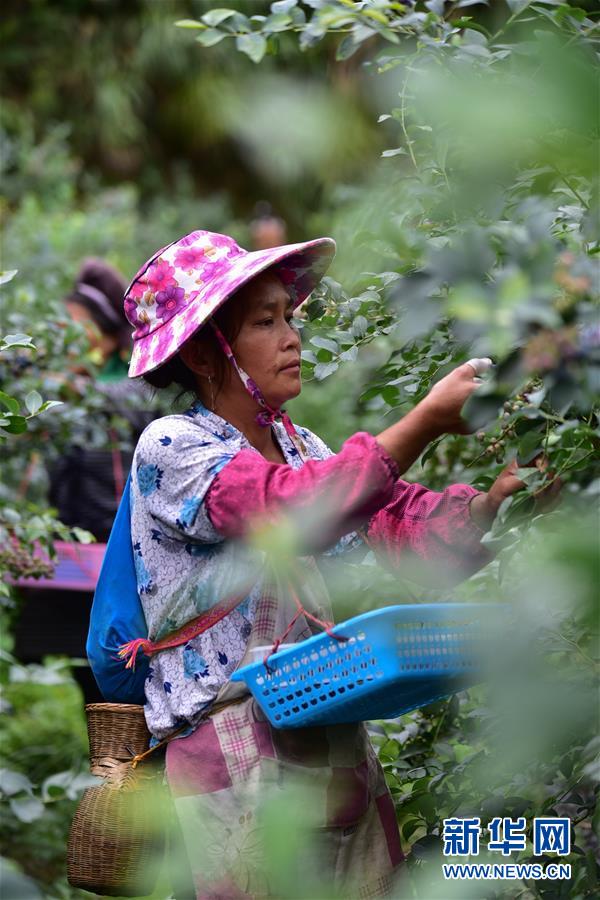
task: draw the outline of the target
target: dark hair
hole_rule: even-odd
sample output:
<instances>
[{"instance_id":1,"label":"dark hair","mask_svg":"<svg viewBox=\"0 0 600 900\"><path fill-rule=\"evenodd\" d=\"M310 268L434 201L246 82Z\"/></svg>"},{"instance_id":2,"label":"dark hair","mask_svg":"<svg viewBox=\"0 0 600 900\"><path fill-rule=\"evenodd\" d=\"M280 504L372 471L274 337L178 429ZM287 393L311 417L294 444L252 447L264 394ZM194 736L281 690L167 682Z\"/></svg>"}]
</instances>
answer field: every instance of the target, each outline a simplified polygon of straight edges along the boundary
<instances>
[{"instance_id":1,"label":"dark hair","mask_svg":"<svg viewBox=\"0 0 600 900\"><path fill-rule=\"evenodd\" d=\"M183 361L179 353L155 370L140 376L152 387L162 389L173 386L180 388L179 396L188 393L198 394L197 376ZM215 378L214 384L215 394L219 393L226 381L231 369L230 363L224 353L210 324L206 323L188 340L193 341L202 347L212 364ZM242 327L245 303L240 289L212 316L230 345L235 341Z\"/></svg>"},{"instance_id":2,"label":"dark hair","mask_svg":"<svg viewBox=\"0 0 600 900\"><path fill-rule=\"evenodd\" d=\"M102 333L116 337L119 351L131 348L131 326L124 315L123 298L127 284L120 273L102 259L91 258L84 260L77 275L74 287L65 300L83 306ZM105 297L109 307L104 313L101 302L95 301L93 296L86 296L86 287L98 292Z\"/></svg>"}]
</instances>

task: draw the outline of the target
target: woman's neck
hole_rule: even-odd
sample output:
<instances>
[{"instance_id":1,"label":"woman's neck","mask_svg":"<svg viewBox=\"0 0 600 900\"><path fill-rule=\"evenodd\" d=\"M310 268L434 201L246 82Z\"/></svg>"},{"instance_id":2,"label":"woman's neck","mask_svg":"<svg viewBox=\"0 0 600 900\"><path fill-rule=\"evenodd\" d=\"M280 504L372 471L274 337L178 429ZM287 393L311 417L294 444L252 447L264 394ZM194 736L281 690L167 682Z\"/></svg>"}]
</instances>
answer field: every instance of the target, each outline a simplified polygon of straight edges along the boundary
<instances>
[{"instance_id":1,"label":"woman's neck","mask_svg":"<svg viewBox=\"0 0 600 900\"><path fill-rule=\"evenodd\" d=\"M211 411L228 422L245 436L249 443L266 458L275 462L286 462L279 447L273 436L272 428L259 425L255 418L260 411L259 405L247 394L238 398L216 398L215 407ZM210 410L210 407L202 397L202 401Z\"/></svg>"}]
</instances>

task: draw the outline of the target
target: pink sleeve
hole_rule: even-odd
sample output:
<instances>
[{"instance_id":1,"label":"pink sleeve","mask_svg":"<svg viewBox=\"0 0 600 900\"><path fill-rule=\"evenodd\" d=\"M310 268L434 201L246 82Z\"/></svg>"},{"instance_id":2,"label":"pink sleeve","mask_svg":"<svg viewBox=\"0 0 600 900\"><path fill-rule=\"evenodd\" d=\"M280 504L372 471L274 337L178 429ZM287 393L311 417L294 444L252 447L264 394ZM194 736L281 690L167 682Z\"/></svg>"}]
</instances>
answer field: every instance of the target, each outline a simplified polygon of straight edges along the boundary
<instances>
[{"instance_id":1,"label":"pink sleeve","mask_svg":"<svg viewBox=\"0 0 600 900\"><path fill-rule=\"evenodd\" d=\"M307 552L324 549L343 535L366 523L373 514L391 500L398 470L394 461L370 434L359 432L345 442L340 452L324 460L309 460L299 469L267 461L256 451L245 449L237 453L214 478L205 499L207 513L216 530L225 537L241 537L253 522L271 520L284 509L305 512L304 518L308 524L305 535Z\"/></svg>"},{"instance_id":2,"label":"pink sleeve","mask_svg":"<svg viewBox=\"0 0 600 900\"><path fill-rule=\"evenodd\" d=\"M480 542L483 532L470 516L469 503L480 492L465 484L454 484L440 493L429 490L423 486L397 479L391 501L371 518L367 531L368 544L395 568L401 569L409 578L422 583L450 586L468 577L489 562L494 557Z\"/></svg>"}]
</instances>

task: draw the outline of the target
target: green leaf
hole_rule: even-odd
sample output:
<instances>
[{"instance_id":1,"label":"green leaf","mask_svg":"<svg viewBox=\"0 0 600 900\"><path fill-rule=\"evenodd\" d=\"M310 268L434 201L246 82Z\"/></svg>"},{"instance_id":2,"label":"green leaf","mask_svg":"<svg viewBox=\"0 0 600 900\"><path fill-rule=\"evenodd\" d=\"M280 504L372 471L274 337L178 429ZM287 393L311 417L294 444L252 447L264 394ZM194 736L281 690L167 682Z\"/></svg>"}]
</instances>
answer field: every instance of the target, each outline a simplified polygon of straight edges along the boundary
<instances>
[{"instance_id":1,"label":"green leaf","mask_svg":"<svg viewBox=\"0 0 600 900\"><path fill-rule=\"evenodd\" d=\"M69 787L67 792L71 799L75 799L80 792L89 787L98 786L102 784L104 780L100 777L89 773L83 772L74 777Z\"/></svg>"},{"instance_id":2,"label":"green leaf","mask_svg":"<svg viewBox=\"0 0 600 900\"><path fill-rule=\"evenodd\" d=\"M462 412L462 417L468 421L470 428L474 431L484 427L493 420L498 418L499 408L502 402L502 398L494 394L484 394L477 390L470 395L463 407Z\"/></svg>"},{"instance_id":3,"label":"green leaf","mask_svg":"<svg viewBox=\"0 0 600 900\"><path fill-rule=\"evenodd\" d=\"M241 34L252 33L253 30L250 19L245 15L236 11L232 17L224 23L223 27L231 34Z\"/></svg>"},{"instance_id":4,"label":"green leaf","mask_svg":"<svg viewBox=\"0 0 600 900\"><path fill-rule=\"evenodd\" d=\"M317 44L324 36L327 32L326 27L311 20L309 24L305 27L301 33L299 43L300 49L303 51Z\"/></svg>"},{"instance_id":5,"label":"green leaf","mask_svg":"<svg viewBox=\"0 0 600 900\"><path fill-rule=\"evenodd\" d=\"M9 415L3 417L2 429L11 434L23 434L27 429L27 420L25 417L18 415ZM5 424L7 419L9 420L9 424Z\"/></svg>"},{"instance_id":6,"label":"green leaf","mask_svg":"<svg viewBox=\"0 0 600 900\"><path fill-rule=\"evenodd\" d=\"M427 461L435 452L440 443L444 439L445 435L432 442L422 455L420 459L420 465L423 466Z\"/></svg>"},{"instance_id":7,"label":"green leaf","mask_svg":"<svg viewBox=\"0 0 600 900\"><path fill-rule=\"evenodd\" d=\"M272 15L267 18L262 28L263 33L267 34L285 31L292 25L292 20L290 16L283 13Z\"/></svg>"},{"instance_id":8,"label":"green leaf","mask_svg":"<svg viewBox=\"0 0 600 900\"><path fill-rule=\"evenodd\" d=\"M212 28L217 26L224 21L236 14L237 11L232 9L217 8L208 11L201 17L203 22Z\"/></svg>"},{"instance_id":9,"label":"green leaf","mask_svg":"<svg viewBox=\"0 0 600 900\"><path fill-rule=\"evenodd\" d=\"M25 404L27 409L32 416L36 414L40 409L43 403L43 399L41 395L37 391L33 390L26 395L25 400Z\"/></svg>"},{"instance_id":10,"label":"green leaf","mask_svg":"<svg viewBox=\"0 0 600 900\"><path fill-rule=\"evenodd\" d=\"M364 316L358 315L353 321L350 330L354 337L362 337L366 334L368 327L368 320Z\"/></svg>"},{"instance_id":11,"label":"green leaf","mask_svg":"<svg viewBox=\"0 0 600 900\"><path fill-rule=\"evenodd\" d=\"M471 746L459 743L453 744L453 746L456 759L459 763L462 762L473 754L474 750Z\"/></svg>"},{"instance_id":12,"label":"green leaf","mask_svg":"<svg viewBox=\"0 0 600 900\"><path fill-rule=\"evenodd\" d=\"M0 401L10 412L14 414L18 414L20 406L19 401L15 398L10 396L2 391L0 391Z\"/></svg>"},{"instance_id":13,"label":"green leaf","mask_svg":"<svg viewBox=\"0 0 600 900\"><path fill-rule=\"evenodd\" d=\"M59 797L65 794L73 779L73 774L69 769L50 776L44 780L41 789L44 800L48 800Z\"/></svg>"},{"instance_id":14,"label":"green leaf","mask_svg":"<svg viewBox=\"0 0 600 900\"><path fill-rule=\"evenodd\" d=\"M348 59L354 54L360 45L360 43L357 43L353 35L346 35L338 45L336 51L336 61L342 61Z\"/></svg>"},{"instance_id":15,"label":"green leaf","mask_svg":"<svg viewBox=\"0 0 600 900\"><path fill-rule=\"evenodd\" d=\"M30 780L24 775L16 771L8 769L0 769L0 791L6 796L12 796L23 791L30 792L33 786Z\"/></svg>"},{"instance_id":16,"label":"green leaf","mask_svg":"<svg viewBox=\"0 0 600 900\"><path fill-rule=\"evenodd\" d=\"M525 466L535 458L542 451L543 441L543 434L536 430L530 430L519 440L517 460L519 466Z\"/></svg>"},{"instance_id":17,"label":"green leaf","mask_svg":"<svg viewBox=\"0 0 600 900\"><path fill-rule=\"evenodd\" d=\"M335 361L331 362L323 363L318 363L315 367L314 371L314 375L317 380L322 380L335 372L338 368L338 363Z\"/></svg>"},{"instance_id":18,"label":"green leaf","mask_svg":"<svg viewBox=\"0 0 600 900\"><path fill-rule=\"evenodd\" d=\"M7 522L12 525L18 524L21 520L21 514L11 507L2 507L2 518Z\"/></svg>"},{"instance_id":19,"label":"green leaf","mask_svg":"<svg viewBox=\"0 0 600 900\"><path fill-rule=\"evenodd\" d=\"M389 738L382 746L379 750L379 757L382 762L393 762L397 760L400 752L400 747L397 741Z\"/></svg>"},{"instance_id":20,"label":"green leaf","mask_svg":"<svg viewBox=\"0 0 600 900\"><path fill-rule=\"evenodd\" d=\"M10 806L13 813L21 822L30 823L37 820L44 814L45 808L43 803L38 799L32 796L20 798L10 799Z\"/></svg>"},{"instance_id":21,"label":"green leaf","mask_svg":"<svg viewBox=\"0 0 600 900\"><path fill-rule=\"evenodd\" d=\"M276 14L283 13L289 13L297 4L297 0L277 0L271 4L271 9L272 13Z\"/></svg>"},{"instance_id":22,"label":"green leaf","mask_svg":"<svg viewBox=\"0 0 600 900\"><path fill-rule=\"evenodd\" d=\"M419 818L415 818L411 817L402 825L402 835L405 841L408 841L415 831L423 826L423 820Z\"/></svg>"},{"instance_id":23,"label":"green leaf","mask_svg":"<svg viewBox=\"0 0 600 900\"><path fill-rule=\"evenodd\" d=\"M320 336L316 336L310 339L310 343L317 347L328 350L333 353L337 354L339 352L339 348L337 342Z\"/></svg>"},{"instance_id":24,"label":"green leaf","mask_svg":"<svg viewBox=\"0 0 600 900\"><path fill-rule=\"evenodd\" d=\"M86 544L94 543L95 539L93 535L89 532L77 526L73 526L70 530L74 537L79 543Z\"/></svg>"},{"instance_id":25,"label":"green leaf","mask_svg":"<svg viewBox=\"0 0 600 900\"><path fill-rule=\"evenodd\" d=\"M41 406L38 412L40 413L58 406L64 405L63 401L50 400L48 401L44 401Z\"/></svg>"},{"instance_id":26,"label":"green leaf","mask_svg":"<svg viewBox=\"0 0 600 900\"><path fill-rule=\"evenodd\" d=\"M247 55L254 63L258 63L262 60L267 48L267 42L265 36L256 32L240 35L236 39L236 43L237 49Z\"/></svg>"},{"instance_id":27,"label":"green leaf","mask_svg":"<svg viewBox=\"0 0 600 900\"><path fill-rule=\"evenodd\" d=\"M196 20L187 19L177 20L174 24L177 27L189 29L205 29L206 25L201 22Z\"/></svg>"},{"instance_id":28,"label":"green leaf","mask_svg":"<svg viewBox=\"0 0 600 900\"><path fill-rule=\"evenodd\" d=\"M407 155L406 149L400 147L398 148L390 149L386 150L381 153L381 157L386 158L394 157L400 155Z\"/></svg>"},{"instance_id":29,"label":"green leaf","mask_svg":"<svg viewBox=\"0 0 600 900\"><path fill-rule=\"evenodd\" d=\"M2 339L2 349L17 347L35 349L35 347L30 336L21 333L5 335Z\"/></svg>"},{"instance_id":30,"label":"green leaf","mask_svg":"<svg viewBox=\"0 0 600 900\"><path fill-rule=\"evenodd\" d=\"M5 284L11 281L14 277L17 274L18 270L5 270L0 272L0 285Z\"/></svg>"},{"instance_id":31,"label":"green leaf","mask_svg":"<svg viewBox=\"0 0 600 900\"><path fill-rule=\"evenodd\" d=\"M341 353L339 359L345 361L355 361L358 356L358 348L355 344Z\"/></svg>"},{"instance_id":32,"label":"green leaf","mask_svg":"<svg viewBox=\"0 0 600 900\"><path fill-rule=\"evenodd\" d=\"M226 37L227 37L227 33L212 28L208 28L195 38L202 46L209 47L214 46Z\"/></svg>"}]
</instances>

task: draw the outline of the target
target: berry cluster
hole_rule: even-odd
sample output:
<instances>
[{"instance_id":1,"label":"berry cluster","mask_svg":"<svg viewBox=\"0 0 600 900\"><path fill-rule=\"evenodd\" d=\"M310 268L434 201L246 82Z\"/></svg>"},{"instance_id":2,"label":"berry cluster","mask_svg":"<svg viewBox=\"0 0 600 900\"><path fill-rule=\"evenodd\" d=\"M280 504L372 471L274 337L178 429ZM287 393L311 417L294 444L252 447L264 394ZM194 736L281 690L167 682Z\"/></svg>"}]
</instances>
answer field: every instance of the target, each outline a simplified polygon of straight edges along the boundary
<instances>
[{"instance_id":1,"label":"berry cluster","mask_svg":"<svg viewBox=\"0 0 600 900\"><path fill-rule=\"evenodd\" d=\"M502 420L511 420L502 427L498 436L493 436L480 455L492 458L498 463L503 463L507 439L515 438L516 432L516 414L529 405L529 393L541 387L541 382L531 379L515 397L504 402L502 416ZM488 434L482 430L476 433L477 440L484 445L488 439Z\"/></svg>"},{"instance_id":2,"label":"berry cluster","mask_svg":"<svg viewBox=\"0 0 600 900\"><path fill-rule=\"evenodd\" d=\"M31 577L36 578L47 577L51 577L54 571L52 564L35 556L31 552L21 545L17 545L0 551L0 570L8 573L12 578Z\"/></svg>"}]
</instances>

